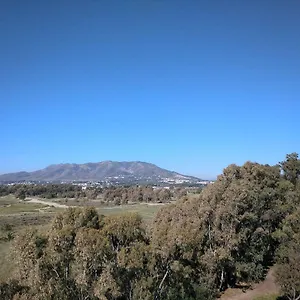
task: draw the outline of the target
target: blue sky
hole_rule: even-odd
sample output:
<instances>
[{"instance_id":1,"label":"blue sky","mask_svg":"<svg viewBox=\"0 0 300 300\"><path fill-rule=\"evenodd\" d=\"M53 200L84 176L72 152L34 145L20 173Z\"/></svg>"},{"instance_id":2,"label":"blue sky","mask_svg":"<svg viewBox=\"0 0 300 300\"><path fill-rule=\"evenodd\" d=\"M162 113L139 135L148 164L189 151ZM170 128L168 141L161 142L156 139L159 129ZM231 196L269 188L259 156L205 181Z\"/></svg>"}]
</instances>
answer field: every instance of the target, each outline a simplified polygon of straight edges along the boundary
<instances>
[{"instance_id":1,"label":"blue sky","mask_svg":"<svg viewBox=\"0 0 300 300\"><path fill-rule=\"evenodd\" d=\"M107 160L140 160L154 163L164 168L212 179L231 163L241 164L248 160L272 164L284 159L287 153L300 151L299 125L300 97L300 1L255 0L251 1L149 0L29 0L25 1L1 0L0 5L0 131L1 135L0 154L0 173L38 169L54 163L70 162L79 163Z\"/></svg>"}]
</instances>

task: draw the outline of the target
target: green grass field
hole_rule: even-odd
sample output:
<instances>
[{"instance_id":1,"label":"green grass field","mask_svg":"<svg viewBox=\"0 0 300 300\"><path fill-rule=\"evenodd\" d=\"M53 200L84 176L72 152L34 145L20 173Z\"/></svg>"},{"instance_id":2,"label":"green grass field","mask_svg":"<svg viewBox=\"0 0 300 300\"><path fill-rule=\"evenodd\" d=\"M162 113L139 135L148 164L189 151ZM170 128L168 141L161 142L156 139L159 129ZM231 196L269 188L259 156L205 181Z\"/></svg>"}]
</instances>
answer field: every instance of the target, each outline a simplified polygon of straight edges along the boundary
<instances>
[{"instance_id":1,"label":"green grass field","mask_svg":"<svg viewBox=\"0 0 300 300\"><path fill-rule=\"evenodd\" d=\"M30 203L25 201L21 201L10 195L4 197L0 197L0 217L7 215L15 214L19 216L23 215L26 213L32 213L33 216L37 216L52 213L53 215L58 212L65 208L61 208L53 207L45 203ZM94 206L98 210L100 214L107 215L113 215L125 213L130 212L135 212L140 214L143 219L148 220L153 218L156 213L163 205L150 205L142 203L140 204L132 204L117 206L110 206L104 205L96 201L87 201L85 202L81 201L77 201L70 200L72 206L77 206L81 207L86 206ZM39 199L48 203L52 202L51 200ZM61 203L61 201L54 201L53 203L57 202ZM1 220L0 223L1 226Z\"/></svg>"},{"instance_id":2,"label":"green grass field","mask_svg":"<svg viewBox=\"0 0 300 300\"><path fill-rule=\"evenodd\" d=\"M45 208L46 206L42 204L28 203L24 202L17 199L13 196L9 195L4 197L0 197L0 215L15 214L30 212L36 212L40 209Z\"/></svg>"},{"instance_id":3,"label":"green grass field","mask_svg":"<svg viewBox=\"0 0 300 300\"><path fill-rule=\"evenodd\" d=\"M0 197L0 206L3 206L11 204L15 204L20 202L20 200L16 199L13 195L10 195L6 196Z\"/></svg>"},{"instance_id":4,"label":"green grass field","mask_svg":"<svg viewBox=\"0 0 300 300\"><path fill-rule=\"evenodd\" d=\"M25 213L29 212L33 212L34 213L39 211L39 209L42 209L46 207L45 205L41 204L22 203L14 203L16 204L11 204L4 206L0 206L0 215L11 214Z\"/></svg>"}]
</instances>

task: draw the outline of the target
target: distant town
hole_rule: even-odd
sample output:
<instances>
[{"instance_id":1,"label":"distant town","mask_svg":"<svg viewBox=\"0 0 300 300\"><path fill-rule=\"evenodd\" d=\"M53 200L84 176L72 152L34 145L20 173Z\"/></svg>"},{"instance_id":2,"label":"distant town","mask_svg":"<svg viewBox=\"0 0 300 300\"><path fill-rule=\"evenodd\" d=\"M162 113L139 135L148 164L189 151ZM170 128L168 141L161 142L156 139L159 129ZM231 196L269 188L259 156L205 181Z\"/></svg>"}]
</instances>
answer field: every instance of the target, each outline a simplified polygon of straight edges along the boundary
<instances>
[{"instance_id":1,"label":"distant town","mask_svg":"<svg viewBox=\"0 0 300 300\"><path fill-rule=\"evenodd\" d=\"M153 178L143 178L135 177L129 178L125 176L115 176L113 177L108 177L104 180L98 181L39 181L41 180L36 181L32 180L28 181L0 181L0 184L5 185L14 185L19 184L30 185L56 184L70 184L83 187L81 189L85 189L89 187L99 187L122 186L143 185L147 185L155 187L163 187L168 188L172 186L185 187L201 187L205 186L214 182L214 181L205 180L193 181L186 179L157 178L159 179L153 181Z\"/></svg>"}]
</instances>

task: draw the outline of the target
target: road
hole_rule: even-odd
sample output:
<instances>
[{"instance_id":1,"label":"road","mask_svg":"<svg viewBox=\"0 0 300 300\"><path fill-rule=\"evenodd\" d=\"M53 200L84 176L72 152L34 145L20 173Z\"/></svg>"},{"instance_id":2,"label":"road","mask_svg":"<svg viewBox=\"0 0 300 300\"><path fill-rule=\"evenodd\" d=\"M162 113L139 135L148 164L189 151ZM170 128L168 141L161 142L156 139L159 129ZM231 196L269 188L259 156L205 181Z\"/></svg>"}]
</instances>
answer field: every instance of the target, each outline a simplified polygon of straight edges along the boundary
<instances>
[{"instance_id":1,"label":"road","mask_svg":"<svg viewBox=\"0 0 300 300\"><path fill-rule=\"evenodd\" d=\"M26 200L26 202L31 203L35 203L42 204L55 207L58 208L66 208L71 207L63 204L62 204L50 201L43 200L39 199L33 199L29 198L31 199Z\"/></svg>"}]
</instances>

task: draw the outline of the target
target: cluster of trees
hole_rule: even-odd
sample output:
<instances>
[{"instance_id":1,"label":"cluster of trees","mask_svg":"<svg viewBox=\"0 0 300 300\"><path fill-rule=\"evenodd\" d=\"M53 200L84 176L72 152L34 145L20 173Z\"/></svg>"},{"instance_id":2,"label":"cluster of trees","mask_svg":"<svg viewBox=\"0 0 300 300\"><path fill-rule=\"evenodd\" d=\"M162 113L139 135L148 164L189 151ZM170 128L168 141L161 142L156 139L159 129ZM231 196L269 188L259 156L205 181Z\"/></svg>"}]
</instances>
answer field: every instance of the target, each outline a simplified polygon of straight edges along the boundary
<instances>
[{"instance_id":1,"label":"cluster of trees","mask_svg":"<svg viewBox=\"0 0 300 300\"><path fill-rule=\"evenodd\" d=\"M297 154L293 153L277 166L264 165L248 162L241 166L229 165L214 183L201 192L198 198L183 198L176 203L163 207L159 212L149 228L145 226L139 216L133 214L107 217L99 216L94 209L72 209L60 214L54 220L50 231L43 234L36 231L29 231L15 239L14 258L16 266L16 274L11 281L1 285L0 290L1 299L66 299L109 299L168 299L173 300L214 299L223 291L240 283L252 283L263 279L269 267L275 264L277 281L284 295L290 299L299 299L300 295L300 161Z\"/></svg>"},{"instance_id":2,"label":"cluster of trees","mask_svg":"<svg viewBox=\"0 0 300 300\"><path fill-rule=\"evenodd\" d=\"M95 187L88 187L87 189L83 190L81 186L69 184L30 184L26 185L17 184L13 185L0 185L0 196L3 196L13 194L20 199L24 199L27 197L36 197L36 196L49 199L56 198L71 198L102 199L104 202L113 203L117 205L126 204L129 202L168 202L173 199L177 199L186 195L188 190L187 188L175 188L171 189L159 188L154 188L150 186L135 186L119 187L115 186L103 188Z\"/></svg>"},{"instance_id":3,"label":"cluster of trees","mask_svg":"<svg viewBox=\"0 0 300 300\"><path fill-rule=\"evenodd\" d=\"M199 188L174 188L176 187L168 188L164 188L154 187L146 185L141 185L139 186L115 186L103 188L96 188L92 187L85 190L85 197L89 199L100 199L105 202L109 203L113 203L117 205L124 204L131 202L145 202L143 203L155 202L166 203L172 200L176 200L181 198L187 195L187 193L200 193L201 189Z\"/></svg>"},{"instance_id":4,"label":"cluster of trees","mask_svg":"<svg viewBox=\"0 0 300 300\"><path fill-rule=\"evenodd\" d=\"M15 184L13 185L0 185L0 196L6 196L4 195L14 194L17 198L21 199L25 199L25 197L33 197L37 196L48 199L55 198L74 198L85 197L85 193L83 193L82 188L78 186L70 184Z\"/></svg>"},{"instance_id":5,"label":"cluster of trees","mask_svg":"<svg viewBox=\"0 0 300 300\"><path fill-rule=\"evenodd\" d=\"M158 202L165 203L186 193L185 189L171 189L173 190L162 188L158 188L154 189L153 187L149 186L133 186L131 187L116 187L108 188L103 191L103 198L108 202L113 202L116 204L126 204L129 202Z\"/></svg>"}]
</instances>

